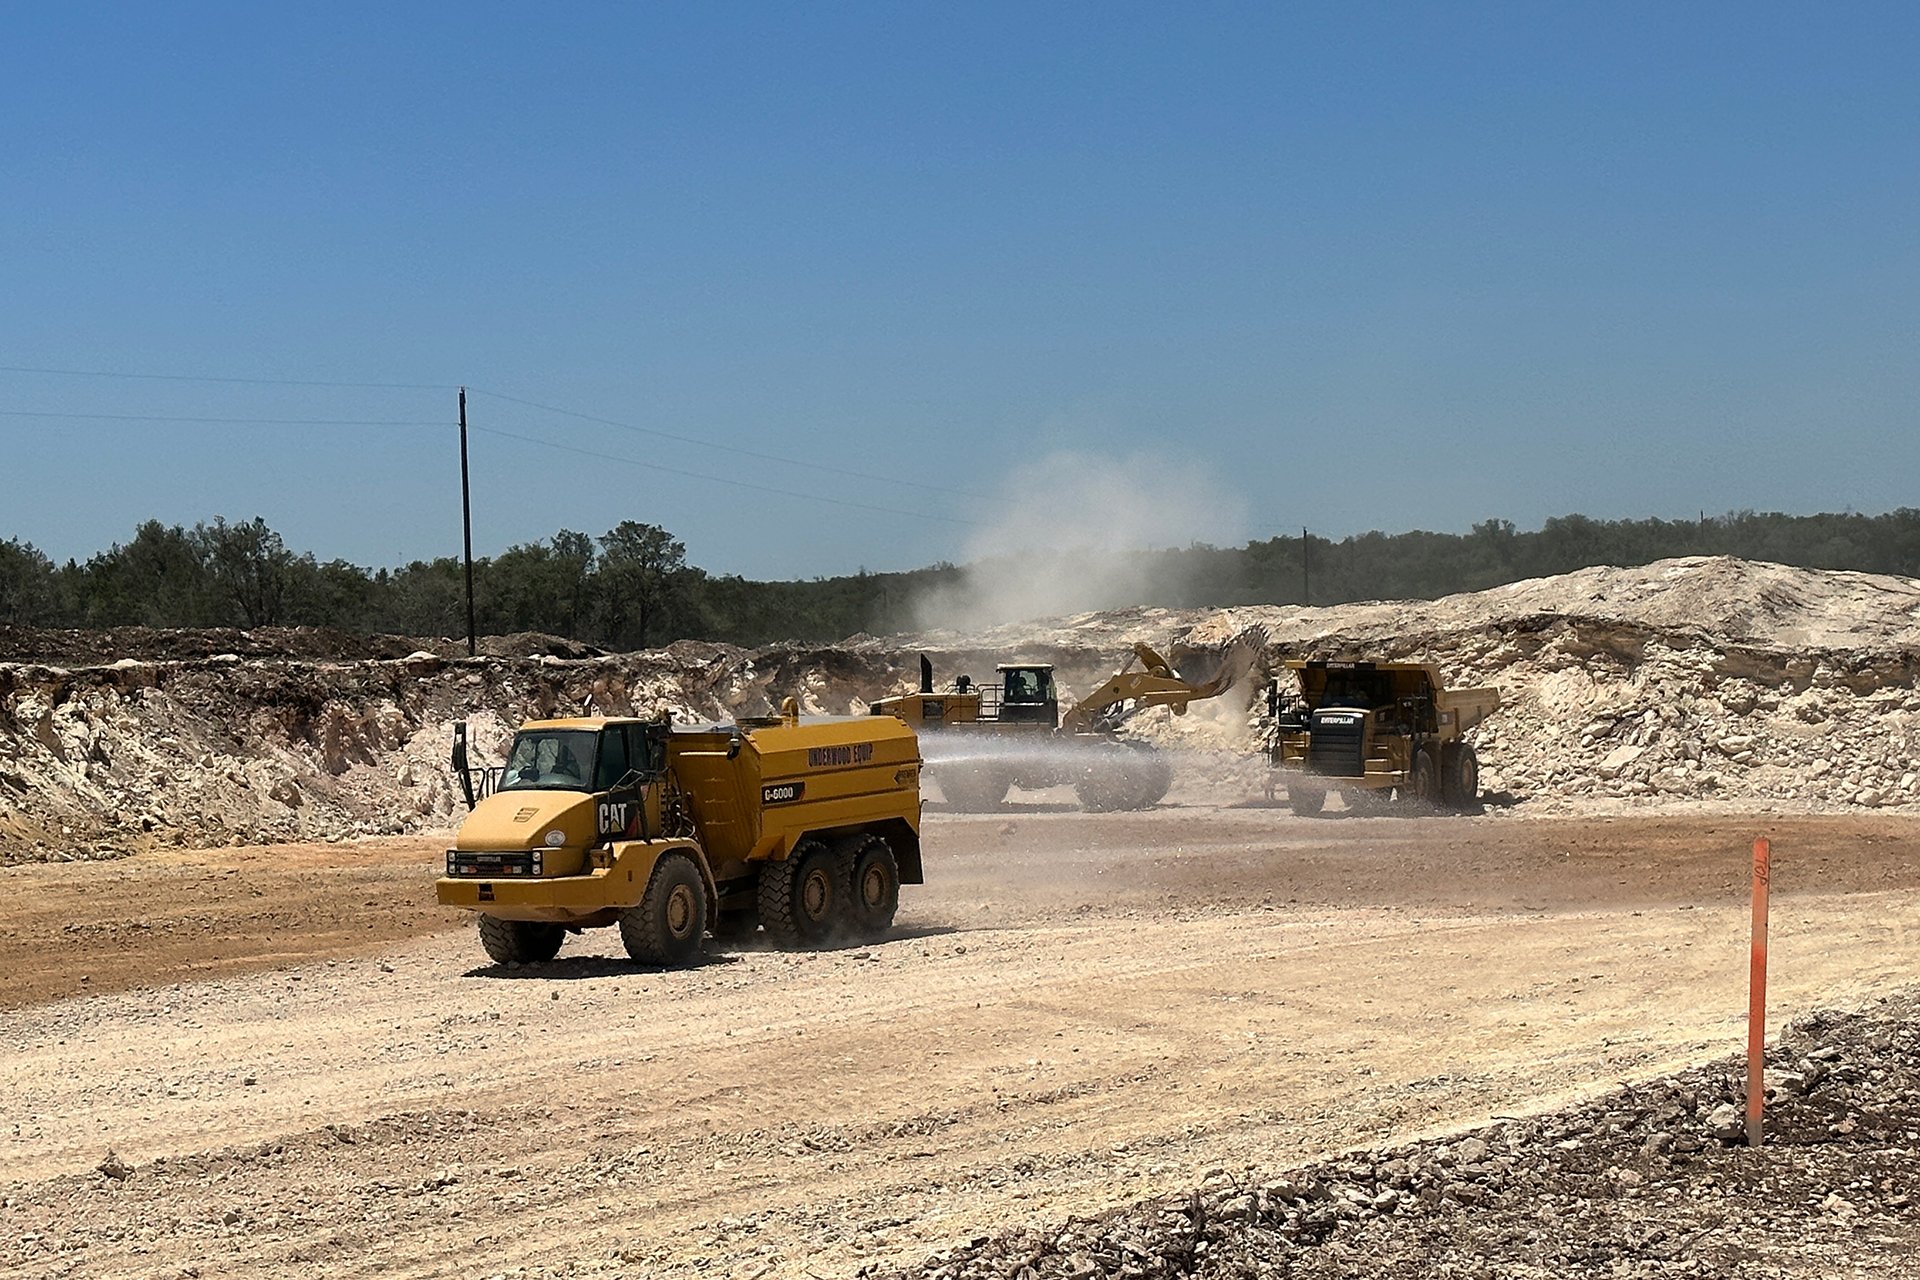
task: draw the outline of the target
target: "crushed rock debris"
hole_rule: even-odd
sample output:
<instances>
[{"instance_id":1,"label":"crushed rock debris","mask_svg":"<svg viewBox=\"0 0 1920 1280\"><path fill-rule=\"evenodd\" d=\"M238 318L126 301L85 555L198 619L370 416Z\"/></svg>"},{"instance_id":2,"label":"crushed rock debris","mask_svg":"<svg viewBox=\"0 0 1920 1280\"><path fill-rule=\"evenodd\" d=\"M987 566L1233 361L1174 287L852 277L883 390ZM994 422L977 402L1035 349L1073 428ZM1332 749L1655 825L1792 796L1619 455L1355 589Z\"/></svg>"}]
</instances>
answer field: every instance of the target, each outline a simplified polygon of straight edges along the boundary
<instances>
[{"instance_id":1,"label":"crushed rock debris","mask_svg":"<svg viewBox=\"0 0 1920 1280\"><path fill-rule=\"evenodd\" d=\"M1736 1058L1630 1086L1558 1113L1498 1121L1471 1132L1341 1155L1285 1172L1217 1170L1190 1192L1143 1202L1096 1218L1022 1226L941 1251L909 1271L862 1270L891 1280L1171 1280L1176 1277L1303 1277L1606 1277L1910 1275L1920 1236L1913 1198L1920 1169L1920 996L1908 991L1860 1012L1818 1014L1792 1023L1769 1052L1767 1137L1758 1151L1744 1146L1744 1063Z\"/></svg>"}]
</instances>

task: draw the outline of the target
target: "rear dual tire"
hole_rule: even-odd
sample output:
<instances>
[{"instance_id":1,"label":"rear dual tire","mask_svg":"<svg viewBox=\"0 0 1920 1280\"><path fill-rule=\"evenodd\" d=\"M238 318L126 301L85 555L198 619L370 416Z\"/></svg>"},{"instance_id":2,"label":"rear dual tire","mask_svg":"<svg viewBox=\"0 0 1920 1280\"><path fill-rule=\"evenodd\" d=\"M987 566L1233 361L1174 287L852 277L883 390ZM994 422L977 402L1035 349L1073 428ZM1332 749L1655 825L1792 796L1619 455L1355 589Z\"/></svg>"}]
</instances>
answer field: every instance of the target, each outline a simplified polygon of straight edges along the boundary
<instances>
[{"instance_id":1,"label":"rear dual tire","mask_svg":"<svg viewBox=\"0 0 1920 1280\"><path fill-rule=\"evenodd\" d=\"M1473 812L1479 808L1479 768L1475 748L1469 743L1450 743L1443 746L1425 748L1416 756L1407 790L1409 800L1418 808L1458 812Z\"/></svg>"},{"instance_id":2,"label":"rear dual tire","mask_svg":"<svg viewBox=\"0 0 1920 1280\"><path fill-rule=\"evenodd\" d=\"M1442 796L1447 807L1456 811L1467 812L1478 808L1480 799L1479 768L1475 748L1469 743L1448 744L1443 754L1441 771Z\"/></svg>"},{"instance_id":3,"label":"rear dual tire","mask_svg":"<svg viewBox=\"0 0 1920 1280\"><path fill-rule=\"evenodd\" d=\"M943 764L933 772L948 807L957 812L989 812L997 809L1003 804L1012 781L1011 774L1004 769L987 765Z\"/></svg>"},{"instance_id":4,"label":"rear dual tire","mask_svg":"<svg viewBox=\"0 0 1920 1280\"><path fill-rule=\"evenodd\" d=\"M864 833L830 845L812 836L797 843L784 861L763 864L758 889L759 919L776 945L788 948L815 947L846 939L877 937L891 926L897 909L900 881L897 859L890 844L881 836Z\"/></svg>"},{"instance_id":5,"label":"rear dual tire","mask_svg":"<svg viewBox=\"0 0 1920 1280\"><path fill-rule=\"evenodd\" d=\"M847 869L849 919L852 933L861 938L877 937L891 927L897 910L900 886L900 874L896 857L889 842L880 836L870 834L850 840L841 855Z\"/></svg>"},{"instance_id":6,"label":"rear dual tire","mask_svg":"<svg viewBox=\"0 0 1920 1280\"><path fill-rule=\"evenodd\" d=\"M822 841L809 837L797 842L784 860L762 864L757 892L760 921L777 946L792 948L818 945L829 940L850 896L846 866Z\"/></svg>"}]
</instances>

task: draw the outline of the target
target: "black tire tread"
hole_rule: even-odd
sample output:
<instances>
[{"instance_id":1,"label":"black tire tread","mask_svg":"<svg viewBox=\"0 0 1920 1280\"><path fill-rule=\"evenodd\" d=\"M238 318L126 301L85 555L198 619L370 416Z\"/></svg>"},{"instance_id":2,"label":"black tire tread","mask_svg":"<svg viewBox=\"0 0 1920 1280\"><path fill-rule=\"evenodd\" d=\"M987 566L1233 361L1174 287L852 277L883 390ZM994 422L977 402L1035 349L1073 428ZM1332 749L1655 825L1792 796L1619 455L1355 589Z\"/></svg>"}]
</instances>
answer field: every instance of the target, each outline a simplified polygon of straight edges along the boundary
<instances>
[{"instance_id":1,"label":"black tire tread","mask_svg":"<svg viewBox=\"0 0 1920 1280\"><path fill-rule=\"evenodd\" d=\"M631 958L641 964L673 968L690 962L699 955L707 907L705 886L697 865L686 854L670 853L662 856L656 864L640 904L621 913L618 924L623 944ZM684 951L666 931L664 904L676 881L690 884L696 895L701 923L691 946Z\"/></svg>"},{"instance_id":2,"label":"black tire tread","mask_svg":"<svg viewBox=\"0 0 1920 1280\"><path fill-rule=\"evenodd\" d=\"M934 779L939 785L948 808L956 812L978 813L995 811L1001 806L1011 785L1011 776L1002 769L981 765L947 764L934 771Z\"/></svg>"},{"instance_id":3,"label":"black tire tread","mask_svg":"<svg viewBox=\"0 0 1920 1280\"><path fill-rule=\"evenodd\" d=\"M757 889L760 922L774 943L782 947L799 946L800 936L793 904L793 884L798 868L798 846L786 860L765 863L761 866Z\"/></svg>"},{"instance_id":4,"label":"black tire tread","mask_svg":"<svg viewBox=\"0 0 1920 1280\"><path fill-rule=\"evenodd\" d=\"M1151 748L1142 748L1137 753L1137 758L1133 763L1138 785L1134 809L1147 809L1157 805L1166 795L1175 779L1172 765L1162 753Z\"/></svg>"},{"instance_id":5,"label":"black tire tread","mask_svg":"<svg viewBox=\"0 0 1920 1280\"><path fill-rule=\"evenodd\" d=\"M807 865L814 859L826 858L838 872L844 869L844 863L817 838L805 837L792 848L784 861L762 863L757 893L760 922L776 945L787 949L817 945L828 940L831 929L820 935L814 934L799 909L796 888ZM836 886L843 901L847 892L845 877L840 875Z\"/></svg>"},{"instance_id":6,"label":"black tire tread","mask_svg":"<svg viewBox=\"0 0 1920 1280\"><path fill-rule=\"evenodd\" d=\"M1432 747L1422 747L1418 753L1410 770L1405 799L1412 809L1430 811L1442 805L1445 782L1438 750Z\"/></svg>"},{"instance_id":7,"label":"black tire tread","mask_svg":"<svg viewBox=\"0 0 1920 1280\"><path fill-rule=\"evenodd\" d=\"M1477 753L1470 743L1449 743L1443 756L1442 783L1442 796L1446 807L1458 812L1470 812L1478 806L1479 790Z\"/></svg>"},{"instance_id":8,"label":"black tire tread","mask_svg":"<svg viewBox=\"0 0 1920 1280\"><path fill-rule=\"evenodd\" d=\"M482 913L478 919L478 930L483 948L496 963L507 964L539 963L551 960L556 956L564 940L565 931L562 925L537 922L507 920Z\"/></svg>"},{"instance_id":9,"label":"black tire tread","mask_svg":"<svg viewBox=\"0 0 1920 1280\"><path fill-rule=\"evenodd\" d=\"M863 938L873 938L885 933L891 926L898 907L900 876L897 859L890 843L880 835L870 833L845 843L841 855L844 863L843 882L849 890L849 916L856 934ZM889 870L892 882L890 901L884 910L876 913L869 911L862 894L863 866L870 858L883 858Z\"/></svg>"}]
</instances>

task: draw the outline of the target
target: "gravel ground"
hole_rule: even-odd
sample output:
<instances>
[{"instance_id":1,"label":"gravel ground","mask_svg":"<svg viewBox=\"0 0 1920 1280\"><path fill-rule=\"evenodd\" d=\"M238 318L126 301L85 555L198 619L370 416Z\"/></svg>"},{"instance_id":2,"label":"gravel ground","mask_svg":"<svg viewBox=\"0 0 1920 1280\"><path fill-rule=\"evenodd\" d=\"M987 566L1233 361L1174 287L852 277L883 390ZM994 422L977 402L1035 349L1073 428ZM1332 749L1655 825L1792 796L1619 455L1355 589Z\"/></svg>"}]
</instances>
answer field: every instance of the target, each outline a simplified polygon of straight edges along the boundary
<instances>
[{"instance_id":1,"label":"gravel ground","mask_svg":"<svg viewBox=\"0 0 1920 1280\"><path fill-rule=\"evenodd\" d=\"M1292 1170L1218 1169L1197 1189L1088 1219L1010 1230L931 1257L923 1266L884 1273L894 1280L1235 1278L1464 1277L1910 1277L1920 1273L1920 1220L1913 1203L1920 1158L1920 998L1911 990L1855 1013L1827 1012L1801 1018L1769 1050L1765 1136L1761 1150L1745 1145L1745 1061L1732 1058L1613 1091L1585 1105L1418 1142L1352 1152Z\"/></svg>"},{"instance_id":2,"label":"gravel ground","mask_svg":"<svg viewBox=\"0 0 1920 1280\"><path fill-rule=\"evenodd\" d=\"M1746 841L1763 829L1775 837L1774 1017L1868 1004L1920 973L1916 819L1883 813L1768 820L1721 814L1603 820L1297 819L1283 809L1221 806L1177 789L1173 804L1145 815L1083 815L1046 799L1001 816L929 815L930 884L907 890L896 936L862 948L791 954L752 945L676 974L634 967L604 930L570 941L554 963L498 969L428 901L432 841L177 853L0 871L0 1183L0 1276L221 1276L844 1277L920 1266L1089 1276L1172 1264L1302 1275L1631 1275L1695 1265L1706 1275L1900 1274L1914 1059L1903 1003L1878 1016L1888 1038L1843 1018L1798 1026L1776 1065L1804 1078L1776 1112L1778 1144L1757 1157L1712 1138L1713 1112L1739 1091L1727 1068L1685 1074L1742 1042ZM1559 1113L1628 1080L1636 1094Z\"/></svg>"}]
</instances>

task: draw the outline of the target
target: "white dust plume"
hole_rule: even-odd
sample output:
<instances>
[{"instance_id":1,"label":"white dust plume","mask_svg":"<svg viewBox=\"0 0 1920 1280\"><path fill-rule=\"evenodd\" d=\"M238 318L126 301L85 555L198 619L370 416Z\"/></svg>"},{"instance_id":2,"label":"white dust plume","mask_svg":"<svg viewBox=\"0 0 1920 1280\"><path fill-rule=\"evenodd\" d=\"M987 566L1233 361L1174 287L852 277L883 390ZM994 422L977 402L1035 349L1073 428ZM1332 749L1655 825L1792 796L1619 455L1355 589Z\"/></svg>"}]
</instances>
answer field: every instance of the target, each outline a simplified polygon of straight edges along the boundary
<instances>
[{"instance_id":1,"label":"white dust plume","mask_svg":"<svg viewBox=\"0 0 1920 1280\"><path fill-rule=\"evenodd\" d=\"M1037 457L1018 472L1005 475L998 491L1006 500L979 508L989 523L968 539L960 580L925 592L914 604L919 627L976 630L1015 621L1136 605L1192 603L1179 556L1165 553L1194 544L1231 545L1245 540L1245 502L1200 466L1146 454L1111 456L1059 451Z\"/></svg>"}]
</instances>

